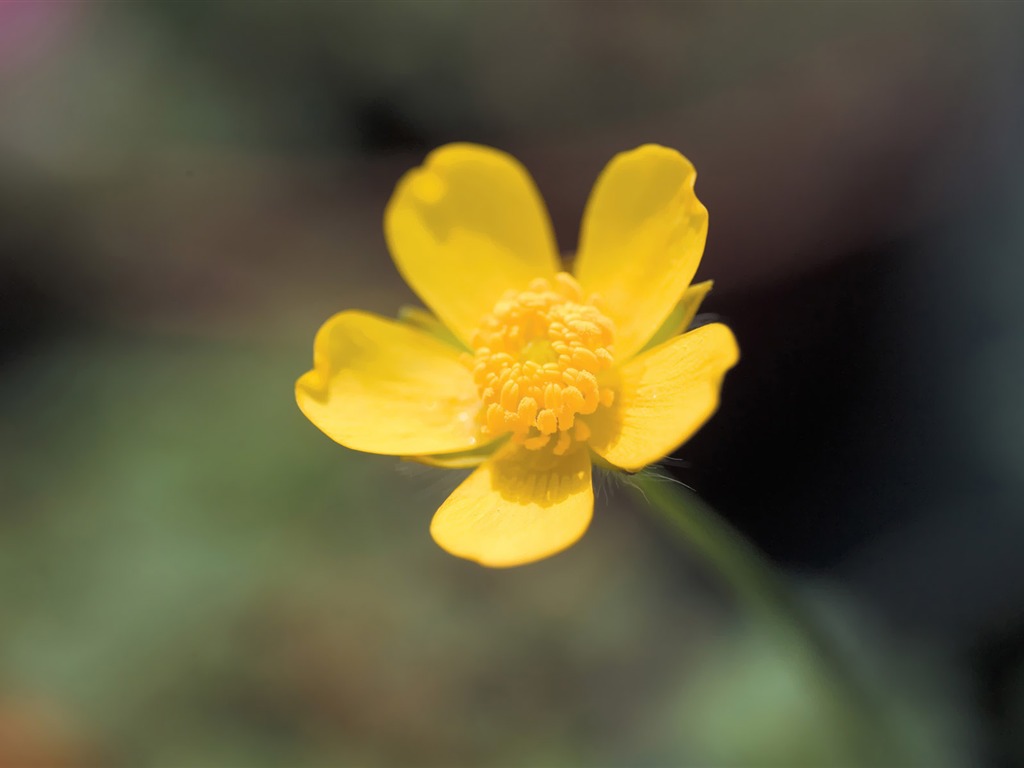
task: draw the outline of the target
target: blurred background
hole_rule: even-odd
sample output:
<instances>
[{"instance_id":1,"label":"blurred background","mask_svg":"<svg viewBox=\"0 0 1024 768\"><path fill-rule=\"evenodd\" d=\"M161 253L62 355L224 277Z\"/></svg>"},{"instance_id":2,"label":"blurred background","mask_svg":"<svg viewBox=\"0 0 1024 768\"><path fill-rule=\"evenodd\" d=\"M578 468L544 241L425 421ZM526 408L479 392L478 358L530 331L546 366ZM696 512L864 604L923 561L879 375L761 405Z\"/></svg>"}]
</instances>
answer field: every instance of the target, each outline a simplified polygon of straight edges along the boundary
<instances>
[{"instance_id":1,"label":"blurred background","mask_svg":"<svg viewBox=\"0 0 1024 768\"><path fill-rule=\"evenodd\" d=\"M704 309L734 327L744 358L727 379L720 414L662 470L687 484L782 568L904 743L888 765L1024 765L1024 268L1024 12L1016 3L120 3L0 1L0 766L269 766L854 765L866 753L833 703L839 694L798 650L748 615L719 577L620 488L601 494L591 532L566 554L520 570L489 571L446 555L429 540L429 519L458 476L342 449L318 432L294 407L292 382L310 366L313 333L330 314L352 306L390 315L415 300L390 263L381 231L382 211L397 177L440 143L474 140L504 148L528 165L548 201L562 250L572 253L586 193L612 154L650 140L677 148L694 161L712 225L699 278L716 280Z\"/></svg>"}]
</instances>

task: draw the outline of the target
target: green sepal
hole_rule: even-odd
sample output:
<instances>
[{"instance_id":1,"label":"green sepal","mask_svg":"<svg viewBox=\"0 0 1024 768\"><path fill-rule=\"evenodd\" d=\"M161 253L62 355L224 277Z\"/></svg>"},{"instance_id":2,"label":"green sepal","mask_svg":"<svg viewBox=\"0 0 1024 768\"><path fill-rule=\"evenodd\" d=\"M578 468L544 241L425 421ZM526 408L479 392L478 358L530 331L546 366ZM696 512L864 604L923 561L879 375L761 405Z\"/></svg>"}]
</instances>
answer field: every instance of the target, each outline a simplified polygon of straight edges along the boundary
<instances>
[{"instance_id":1,"label":"green sepal","mask_svg":"<svg viewBox=\"0 0 1024 768\"><path fill-rule=\"evenodd\" d=\"M415 327L444 342L462 351L471 352L469 348L460 340L439 320L433 314L422 308L409 306L404 306L399 309L397 320L400 322Z\"/></svg>"},{"instance_id":2,"label":"green sepal","mask_svg":"<svg viewBox=\"0 0 1024 768\"><path fill-rule=\"evenodd\" d=\"M654 335L643 348L641 352L651 349L686 331L694 319L703 300L713 286L713 281L709 280L690 286L667 318Z\"/></svg>"}]
</instances>

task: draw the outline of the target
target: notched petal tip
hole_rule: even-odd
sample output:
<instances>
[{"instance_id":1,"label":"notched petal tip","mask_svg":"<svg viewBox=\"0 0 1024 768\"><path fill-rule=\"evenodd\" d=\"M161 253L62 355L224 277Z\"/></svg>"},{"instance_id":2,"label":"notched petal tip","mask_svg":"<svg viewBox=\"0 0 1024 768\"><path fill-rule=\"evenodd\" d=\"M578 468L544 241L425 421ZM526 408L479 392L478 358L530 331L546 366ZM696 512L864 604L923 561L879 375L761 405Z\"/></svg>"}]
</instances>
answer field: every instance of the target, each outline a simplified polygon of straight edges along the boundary
<instances>
[{"instance_id":1,"label":"notched petal tip","mask_svg":"<svg viewBox=\"0 0 1024 768\"><path fill-rule=\"evenodd\" d=\"M629 150L623 151L615 155L605 168L605 173L620 165L632 165L638 168L646 168L650 173L661 174L667 168L674 168L678 178L678 184L681 191L693 193L697 176L696 168L688 158L676 149L655 143L646 143Z\"/></svg>"},{"instance_id":2,"label":"notched petal tip","mask_svg":"<svg viewBox=\"0 0 1024 768\"><path fill-rule=\"evenodd\" d=\"M458 189L453 189L449 180L449 173L467 165L486 168L501 174L511 169L533 183L527 170L514 156L489 146L469 143L451 143L432 150L425 158L423 164L406 172L398 181L394 192L385 209L385 236L392 229L387 224L403 212L403 203L418 202L422 208L430 208L443 203L445 196L452 192L458 193ZM452 219L451 224L458 225L459 221Z\"/></svg>"},{"instance_id":3,"label":"notched petal tip","mask_svg":"<svg viewBox=\"0 0 1024 768\"><path fill-rule=\"evenodd\" d=\"M308 398L323 404L327 397L327 383L323 375L314 369L305 373L296 380L295 385L295 394L297 403L302 410L304 401Z\"/></svg>"},{"instance_id":4,"label":"notched petal tip","mask_svg":"<svg viewBox=\"0 0 1024 768\"><path fill-rule=\"evenodd\" d=\"M314 337L313 346L313 368L298 378L295 384L296 399L301 410L305 399L310 398L318 402L324 402L328 398L332 366L332 361L330 352L331 336L337 328L360 322L365 318L372 320L377 316L360 310L344 310L333 315L320 325Z\"/></svg>"},{"instance_id":5,"label":"notched petal tip","mask_svg":"<svg viewBox=\"0 0 1024 768\"><path fill-rule=\"evenodd\" d=\"M614 158L634 156L642 158L652 158L659 162L667 161L674 162L681 161L687 165L695 175L694 167L688 158L676 149L668 146L653 142L647 142L631 149L620 152Z\"/></svg>"},{"instance_id":6,"label":"notched petal tip","mask_svg":"<svg viewBox=\"0 0 1024 768\"><path fill-rule=\"evenodd\" d=\"M406 186L410 195L424 205L430 205L438 203L444 196L447 186L439 174L428 168L419 168L409 172L403 182Z\"/></svg>"},{"instance_id":7,"label":"notched petal tip","mask_svg":"<svg viewBox=\"0 0 1024 768\"><path fill-rule=\"evenodd\" d=\"M525 174L526 170L521 162L512 155L500 149L487 145L468 142L453 142L434 149L425 158L423 167L432 168L446 168L461 162L470 161L494 162L519 167Z\"/></svg>"}]
</instances>

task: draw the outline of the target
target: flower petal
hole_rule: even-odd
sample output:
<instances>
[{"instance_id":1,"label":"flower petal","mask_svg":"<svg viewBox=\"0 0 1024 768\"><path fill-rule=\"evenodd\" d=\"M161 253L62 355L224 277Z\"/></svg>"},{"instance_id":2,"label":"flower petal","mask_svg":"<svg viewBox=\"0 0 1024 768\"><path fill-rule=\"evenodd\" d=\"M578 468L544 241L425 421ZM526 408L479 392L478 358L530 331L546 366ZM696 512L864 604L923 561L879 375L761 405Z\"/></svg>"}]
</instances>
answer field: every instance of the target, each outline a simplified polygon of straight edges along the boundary
<instances>
[{"instance_id":1,"label":"flower petal","mask_svg":"<svg viewBox=\"0 0 1024 768\"><path fill-rule=\"evenodd\" d=\"M589 526L593 511L593 495L590 458L586 450L578 449L558 458L549 451L532 451L518 445L510 445L481 466L451 494L434 516L430 529L435 542L449 553L492 567L506 567L526 564L559 552L577 541Z\"/></svg>"},{"instance_id":2,"label":"flower petal","mask_svg":"<svg viewBox=\"0 0 1024 768\"><path fill-rule=\"evenodd\" d=\"M655 333L683 295L695 273L703 251L707 233L707 211L694 194L695 171L690 161L674 150L651 144L620 154L611 160L598 178L585 209L575 273L584 288L602 295L607 313L616 324L615 356L622 361L637 353Z\"/></svg>"},{"instance_id":3,"label":"flower petal","mask_svg":"<svg viewBox=\"0 0 1024 768\"><path fill-rule=\"evenodd\" d=\"M693 435L713 414L718 406L721 383L725 373L738 361L739 353L735 338L727 326L716 322L693 330L640 355L620 368L619 391L614 405L592 419L591 449L610 464L626 470L635 471L667 455Z\"/></svg>"},{"instance_id":4,"label":"flower petal","mask_svg":"<svg viewBox=\"0 0 1024 768\"><path fill-rule=\"evenodd\" d=\"M460 359L460 351L416 328L362 312L348 311L333 316L319 329L314 342L314 369L301 376L296 385L296 400L302 412L323 432L346 447L366 452L396 455L432 454L468 450L480 444L476 415L480 401L470 370Z\"/></svg>"},{"instance_id":5,"label":"flower petal","mask_svg":"<svg viewBox=\"0 0 1024 768\"><path fill-rule=\"evenodd\" d=\"M508 289L524 290L535 277L552 277L560 267L553 232L543 201L526 169L512 157L492 148L469 144L451 144L431 152L422 166L407 173L399 182L385 212L385 235L393 258L401 274L426 304L463 342L470 342L475 328Z\"/></svg>"}]
</instances>

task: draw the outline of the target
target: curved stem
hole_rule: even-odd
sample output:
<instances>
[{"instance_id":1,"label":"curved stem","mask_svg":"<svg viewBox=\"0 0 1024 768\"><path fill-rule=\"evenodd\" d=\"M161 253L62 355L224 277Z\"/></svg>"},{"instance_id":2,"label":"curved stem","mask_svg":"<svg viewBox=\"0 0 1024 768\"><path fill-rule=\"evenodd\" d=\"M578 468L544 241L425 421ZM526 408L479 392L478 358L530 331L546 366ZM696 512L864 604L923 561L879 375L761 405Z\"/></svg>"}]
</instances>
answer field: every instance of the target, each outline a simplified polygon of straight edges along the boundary
<instances>
[{"instance_id":1,"label":"curved stem","mask_svg":"<svg viewBox=\"0 0 1024 768\"><path fill-rule=\"evenodd\" d=\"M801 644L817 662L816 667L843 695L843 705L855 723L859 747L870 749L876 758L896 759L902 749L892 724L886 717L884 703L872 688L851 670L843 654L786 586L773 565L723 519L691 493L673 481L649 475L637 475L632 478L633 486L668 527L712 566L751 609Z\"/></svg>"}]
</instances>

